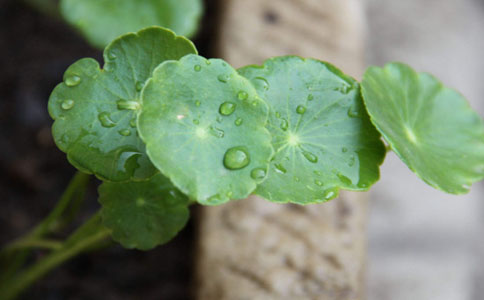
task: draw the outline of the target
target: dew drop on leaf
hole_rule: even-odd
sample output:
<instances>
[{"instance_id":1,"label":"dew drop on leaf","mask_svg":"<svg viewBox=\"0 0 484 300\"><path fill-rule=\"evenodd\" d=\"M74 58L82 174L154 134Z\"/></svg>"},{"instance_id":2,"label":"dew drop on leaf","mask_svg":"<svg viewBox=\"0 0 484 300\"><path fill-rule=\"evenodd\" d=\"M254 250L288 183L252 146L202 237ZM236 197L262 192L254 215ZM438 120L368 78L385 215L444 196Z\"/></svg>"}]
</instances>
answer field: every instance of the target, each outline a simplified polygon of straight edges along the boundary
<instances>
[{"instance_id":1,"label":"dew drop on leaf","mask_svg":"<svg viewBox=\"0 0 484 300\"><path fill-rule=\"evenodd\" d=\"M107 112L103 112L98 115L99 122L100 121L102 126L108 128L114 127L116 124L111 118L109 113Z\"/></svg>"},{"instance_id":2,"label":"dew drop on leaf","mask_svg":"<svg viewBox=\"0 0 484 300\"><path fill-rule=\"evenodd\" d=\"M296 182L300 182L300 178L296 176L294 176L294 181Z\"/></svg>"},{"instance_id":3,"label":"dew drop on leaf","mask_svg":"<svg viewBox=\"0 0 484 300\"><path fill-rule=\"evenodd\" d=\"M348 166L352 167L355 163L356 159L354 155L353 154L350 158L349 163L348 161Z\"/></svg>"},{"instance_id":4,"label":"dew drop on leaf","mask_svg":"<svg viewBox=\"0 0 484 300\"><path fill-rule=\"evenodd\" d=\"M238 126L242 125L243 121L243 119L239 117L239 118L236 119L234 123L237 127Z\"/></svg>"},{"instance_id":5,"label":"dew drop on leaf","mask_svg":"<svg viewBox=\"0 0 484 300\"><path fill-rule=\"evenodd\" d=\"M199 120L197 119L193 119L193 122L195 125L199 125Z\"/></svg>"},{"instance_id":6,"label":"dew drop on leaf","mask_svg":"<svg viewBox=\"0 0 484 300\"><path fill-rule=\"evenodd\" d=\"M232 170L236 170L241 169L247 166L250 162L250 158L245 147L240 146L238 147L233 147L226 151L223 162L225 167L228 169Z\"/></svg>"},{"instance_id":7,"label":"dew drop on leaf","mask_svg":"<svg viewBox=\"0 0 484 300\"><path fill-rule=\"evenodd\" d=\"M262 83L262 85L263 89L267 91L269 88L270 87L268 82L266 78L262 77L256 77L255 79Z\"/></svg>"},{"instance_id":8,"label":"dew drop on leaf","mask_svg":"<svg viewBox=\"0 0 484 300\"><path fill-rule=\"evenodd\" d=\"M201 66L197 64L197 65L194 66L194 71L199 72L201 71L202 67Z\"/></svg>"},{"instance_id":9,"label":"dew drop on leaf","mask_svg":"<svg viewBox=\"0 0 484 300\"><path fill-rule=\"evenodd\" d=\"M278 119L279 118L281 117L281 114L278 112L276 112L275 115Z\"/></svg>"},{"instance_id":10,"label":"dew drop on leaf","mask_svg":"<svg viewBox=\"0 0 484 300\"><path fill-rule=\"evenodd\" d=\"M281 122L280 126L281 130L286 131L288 128L288 121L284 119L282 119Z\"/></svg>"},{"instance_id":11,"label":"dew drop on leaf","mask_svg":"<svg viewBox=\"0 0 484 300\"><path fill-rule=\"evenodd\" d=\"M276 173L277 172L281 174L285 174L287 171L283 165L281 164L275 164Z\"/></svg>"},{"instance_id":12,"label":"dew drop on leaf","mask_svg":"<svg viewBox=\"0 0 484 300\"><path fill-rule=\"evenodd\" d=\"M115 60L117 58L116 54L111 51L111 52L108 53L108 58L111 60Z\"/></svg>"},{"instance_id":13,"label":"dew drop on leaf","mask_svg":"<svg viewBox=\"0 0 484 300\"><path fill-rule=\"evenodd\" d=\"M357 118L361 115L360 114L356 106L354 105L352 105L348 110L348 116L353 118Z\"/></svg>"},{"instance_id":14,"label":"dew drop on leaf","mask_svg":"<svg viewBox=\"0 0 484 300\"><path fill-rule=\"evenodd\" d=\"M309 94L307 98L308 101L312 101L314 98L315 97L311 94Z\"/></svg>"},{"instance_id":15,"label":"dew drop on leaf","mask_svg":"<svg viewBox=\"0 0 484 300\"><path fill-rule=\"evenodd\" d=\"M242 101L247 99L248 97L248 93L244 91L239 91L237 95L238 99Z\"/></svg>"},{"instance_id":16,"label":"dew drop on leaf","mask_svg":"<svg viewBox=\"0 0 484 300\"><path fill-rule=\"evenodd\" d=\"M198 100L197 101L196 99L195 104L198 108L201 104L202 103Z\"/></svg>"},{"instance_id":17,"label":"dew drop on leaf","mask_svg":"<svg viewBox=\"0 0 484 300\"><path fill-rule=\"evenodd\" d=\"M121 129L123 130L119 130L118 133L123 136L129 136L131 135L131 131L128 129Z\"/></svg>"},{"instance_id":18,"label":"dew drop on leaf","mask_svg":"<svg viewBox=\"0 0 484 300\"><path fill-rule=\"evenodd\" d=\"M356 185L360 188L367 188L368 186L368 184L360 182Z\"/></svg>"},{"instance_id":19,"label":"dew drop on leaf","mask_svg":"<svg viewBox=\"0 0 484 300\"><path fill-rule=\"evenodd\" d=\"M318 161L318 157L312 153L307 151L302 151L303 155L308 161L312 163L316 163Z\"/></svg>"},{"instance_id":20,"label":"dew drop on leaf","mask_svg":"<svg viewBox=\"0 0 484 300\"><path fill-rule=\"evenodd\" d=\"M266 170L263 168L256 168L252 170L250 175L251 177L252 178L256 180L260 180L264 178L265 178L266 174Z\"/></svg>"},{"instance_id":21,"label":"dew drop on leaf","mask_svg":"<svg viewBox=\"0 0 484 300\"><path fill-rule=\"evenodd\" d=\"M136 126L136 118L133 118L131 119L129 125L130 123L130 127L135 128Z\"/></svg>"},{"instance_id":22,"label":"dew drop on leaf","mask_svg":"<svg viewBox=\"0 0 484 300\"><path fill-rule=\"evenodd\" d=\"M144 83L140 81L137 81L135 85L136 91L138 91L138 92L142 90L144 86Z\"/></svg>"},{"instance_id":23,"label":"dew drop on leaf","mask_svg":"<svg viewBox=\"0 0 484 300\"><path fill-rule=\"evenodd\" d=\"M218 128L211 126L210 129L210 134L212 134L214 136L218 138L223 138L225 134L226 133L222 130Z\"/></svg>"},{"instance_id":24,"label":"dew drop on leaf","mask_svg":"<svg viewBox=\"0 0 484 300\"><path fill-rule=\"evenodd\" d=\"M120 110L135 110L139 109L140 105L139 102L127 100L121 99L117 101L117 108Z\"/></svg>"},{"instance_id":25,"label":"dew drop on leaf","mask_svg":"<svg viewBox=\"0 0 484 300\"><path fill-rule=\"evenodd\" d=\"M81 78L79 76L73 75L72 76L68 76L65 80L65 84L70 87L76 86L81 83Z\"/></svg>"},{"instance_id":26,"label":"dew drop on leaf","mask_svg":"<svg viewBox=\"0 0 484 300\"><path fill-rule=\"evenodd\" d=\"M75 104L74 100L70 99L66 99L68 100L64 100L61 105L61 108L65 110L71 110L69 109L73 108L74 104Z\"/></svg>"},{"instance_id":27,"label":"dew drop on leaf","mask_svg":"<svg viewBox=\"0 0 484 300\"><path fill-rule=\"evenodd\" d=\"M316 170L312 172L314 173L314 174L319 176L323 175L322 174L320 171Z\"/></svg>"},{"instance_id":28,"label":"dew drop on leaf","mask_svg":"<svg viewBox=\"0 0 484 300\"><path fill-rule=\"evenodd\" d=\"M342 147L341 151L344 153L345 153L349 150L345 147Z\"/></svg>"},{"instance_id":29,"label":"dew drop on leaf","mask_svg":"<svg viewBox=\"0 0 484 300\"><path fill-rule=\"evenodd\" d=\"M314 182L317 186L323 186L323 182L321 181L316 179Z\"/></svg>"},{"instance_id":30,"label":"dew drop on leaf","mask_svg":"<svg viewBox=\"0 0 484 300\"><path fill-rule=\"evenodd\" d=\"M235 110L236 106L235 103L229 102L225 102L221 104L219 110L220 114L225 115L223 116L228 116L232 114Z\"/></svg>"},{"instance_id":31,"label":"dew drop on leaf","mask_svg":"<svg viewBox=\"0 0 484 300\"><path fill-rule=\"evenodd\" d=\"M226 83L228 80L228 75L222 75L224 74L220 75L217 77L218 81L223 82L221 83Z\"/></svg>"},{"instance_id":32,"label":"dew drop on leaf","mask_svg":"<svg viewBox=\"0 0 484 300\"><path fill-rule=\"evenodd\" d=\"M298 105L300 106L297 106L296 111L298 114L304 114L306 111L306 107L302 105Z\"/></svg>"},{"instance_id":33,"label":"dew drop on leaf","mask_svg":"<svg viewBox=\"0 0 484 300\"><path fill-rule=\"evenodd\" d=\"M334 190L328 189L330 190L327 190L325 191L323 196L325 200L328 200L332 199L335 195L336 194Z\"/></svg>"}]
</instances>

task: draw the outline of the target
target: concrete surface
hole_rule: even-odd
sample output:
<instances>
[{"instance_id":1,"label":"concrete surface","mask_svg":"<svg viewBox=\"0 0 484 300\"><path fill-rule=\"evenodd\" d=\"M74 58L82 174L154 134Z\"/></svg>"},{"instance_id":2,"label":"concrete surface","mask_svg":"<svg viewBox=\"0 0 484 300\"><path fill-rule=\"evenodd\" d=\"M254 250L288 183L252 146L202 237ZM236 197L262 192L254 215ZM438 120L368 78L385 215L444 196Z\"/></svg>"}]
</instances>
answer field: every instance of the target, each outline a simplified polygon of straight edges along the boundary
<instances>
[{"instance_id":1,"label":"concrete surface","mask_svg":"<svg viewBox=\"0 0 484 300\"><path fill-rule=\"evenodd\" d=\"M383 165L381 181L372 189L369 231L368 300L425 300L429 299L450 300L483 300L484 295L484 186L482 182L473 186L471 193L464 196L454 196L432 189L417 178L394 154L390 154ZM475 109L484 116L484 1L472 0L367 0L368 33L368 64L382 65L390 61L404 61L420 71L427 71L439 77L446 85L456 88L464 94Z\"/></svg>"}]
</instances>

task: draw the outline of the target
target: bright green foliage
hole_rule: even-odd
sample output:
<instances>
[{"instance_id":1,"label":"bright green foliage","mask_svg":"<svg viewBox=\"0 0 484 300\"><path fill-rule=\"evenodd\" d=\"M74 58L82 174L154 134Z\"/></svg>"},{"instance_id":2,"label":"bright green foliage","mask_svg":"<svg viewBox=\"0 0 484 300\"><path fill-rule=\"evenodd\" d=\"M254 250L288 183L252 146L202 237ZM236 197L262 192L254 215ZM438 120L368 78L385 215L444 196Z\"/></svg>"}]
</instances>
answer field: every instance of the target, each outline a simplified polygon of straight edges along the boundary
<instances>
[{"instance_id":1,"label":"bright green foliage","mask_svg":"<svg viewBox=\"0 0 484 300\"><path fill-rule=\"evenodd\" d=\"M179 35L190 36L194 34L197 28L203 9L201 0L61 0L60 6L61 12L65 19L83 33L90 43L96 47L103 48L112 40L122 34L138 31L144 27L156 25L165 27L171 29Z\"/></svg>"},{"instance_id":2,"label":"bright green foliage","mask_svg":"<svg viewBox=\"0 0 484 300\"><path fill-rule=\"evenodd\" d=\"M127 34L116 40L106 48L104 53L105 67L101 70L97 61L89 58L79 60L68 68L64 75L64 81L55 88L49 100L49 113L55 121L53 125L53 135L56 143L61 150L67 153L69 161L80 170L89 173L93 173L100 178L105 180L120 181L132 179L144 179L153 175L156 171L146 155L144 145L137 135L136 118L140 106L139 99L140 93L146 80L157 65L166 60L177 59L189 53L196 53L196 49L190 41L182 37L177 37L171 31L156 27L152 27L141 31L136 34Z\"/></svg>"},{"instance_id":3,"label":"bright green foliage","mask_svg":"<svg viewBox=\"0 0 484 300\"><path fill-rule=\"evenodd\" d=\"M472 183L484 178L484 127L483 120L470 107L464 97L454 90L445 87L434 77L425 73L417 73L408 66L398 63L387 64L384 68L373 67L368 69L364 76L362 84L362 90L366 105L372 121L398 156L405 162L410 169L431 186L449 193L460 194L468 191Z\"/></svg>"},{"instance_id":4,"label":"bright green foliage","mask_svg":"<svg viewBox=\"0 0 484 300\"><path fill-rule=\"evenodd\" d=\"M148 154L152 161L180 190L201 203L211 205L220 204L232 199L246 198L265 177L270 157L273 152L270 133L265 128L268 113L266 104L260 99L251 83L223 61L218 59L207 60L197 55L189 55L176 62L165 62L154 71L153 76L147 83L142 95L142 111L138 120L140 135L146 144Z\"/></svg>"},{"instance_id":5,"label":"bright green foliage","mask_svg":"<svg viewBox=\"0 0 484 300\"><path fill-rule=\"evenodd\" d=\"M189 217L189 212L188 208L189 202L188 198L175 188L168 179L160 174L157 174L148 181L123 183L105 182L99 188L99 201L102 206L101 213L104 225L112 230L112 238L127 248L136 248L142 250L148 250L167 242L175 236L185 225Z\"/></svg>"},{"instance_id":6,"label":"bright green foliage","mask_svg":"<svg viewBox=\"0 0 484 300\"><path fill-rule=\"evenodd\" d=\"M268 103L270 110L268 127L273 137L272 142L276 153L271 162L268 179L258 186L256 193L269 200L277 202L289 202L303 204L323 202L336 197L340 188L352 190L367 190L379 177L379 166L382 162L385 154L385 149L378 133L370 122L362 102L358 83L331 65L320 61L291 56L268 59L263 66L248 66L238 71L253 83L261 97Z\"/></svg>"}]
</instances>

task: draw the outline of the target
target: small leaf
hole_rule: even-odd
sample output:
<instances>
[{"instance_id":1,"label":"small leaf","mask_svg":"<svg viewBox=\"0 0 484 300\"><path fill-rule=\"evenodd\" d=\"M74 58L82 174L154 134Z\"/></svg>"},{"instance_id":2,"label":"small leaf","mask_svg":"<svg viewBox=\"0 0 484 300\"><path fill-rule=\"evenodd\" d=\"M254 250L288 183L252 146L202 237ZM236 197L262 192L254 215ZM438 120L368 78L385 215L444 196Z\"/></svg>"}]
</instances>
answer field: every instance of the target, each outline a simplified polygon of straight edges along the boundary
<instances>
[{"instance_id":1,"label":"small leaf","mask_svg":"<svg viewBox=\"0 0 484 300\"><path fill-rule=\"evenodd\" d=\"M89 42L96 47L103 48L111 41L117 37L125 33L137 31L145 27L157 25L171 29L179 35L190 37L196 32L203 8L201 0L81 0L62 0L60 4L61 13L67 21L83 33Z\"/></svg>"},{"instance_id":2,"label":"small leaf","mask_svg":"<svg viewBox=\"0 0 484 300\"><path fill-rule=\"evenodd\" d=\"M446 192L456 194L467 193L471 184L484 178L484 123L482 119L469 105L463 96L454 90L447 88L434 77L426 73L417 73L408 66L398 63L387 64L384 68L372 67L366 71L362 84L362 90L365 102L372 121L394 151L407 166L429 185Z\"/></svg>"},{"instance_id":3,"label":"small leaf","mask_svg":"<svg viewBox=\"0 0 484 300\"><path fill-rule=\"evenodd\" d=\"M289 202L301 204L324 202L337 196L340 188L355 190L367 190L379 177L379 166L383 161L385 149L378 133L370 122L362 102L357 82L332 66L320 61L292 56L269 59L261 66L247 66L238 71L253 83L261 97L268 103L270 110L268 127L273 137L272 143L276 152L270 166L268 178L256 189L256 194L275 202Z\"/></svg>"},{"instance_id":4,"label":"small leaf","mask_svg":"<svg viewBox=\"0 0 484 300\"><path fill-rule=\"evenodd\" d=\"M147 145L147 153L154 164L160 170L182 191L203 204L212 205L223 203L231 199L246 198L266 176L262 174L266 172L269 160L273 150L270 143L271 136L264 126L267 120L267 106L257 95L252 85L224 61L217 59L207 60L197 55L187 55L179 61L165 62L157 68L143 91L142 97L143 105L138 124L141 137Z\"/></svg>"},{"instance_id":5,"label":"small leaf","mask_svg":"<svg viewBox=\"0 0 484 300\"><path fill-rule=\"evenodd\" d=\"M140 92L146 80L157 65L166 60L179 58L187 54L196 52L192 43L184 38L175 36L171 31L154 27L143 30L136 34L128 34L116 40L106 48L104 53L105 65L103 71L99 67L98 62L90 58L81 59L69 67L64 76L64 81L55 88L49 99L49 113L55 121L53 125L53 136L58 147L68 155L69 161L81 171L92 173L104 180L119 181L134 179L144 179L153 175L156 171L146 155L144 145L137 135L136 119L139 108Z\"/></svg>"},{"instance_id":6,"label":"small leaf","mask_svg":"<svg viewBox=\"0 0 484 300\"><path fill-rule=\"evenodd\" d=\"M104 182L99 188L99 201L102 206L101 213L104 225L111 230L113 239L121 244L126 248L136 248L142 250L148 250L165 243L172 239L185 225L189 217L188 198L175 188L168 179L159 173L147 181L118 183L112 182Z\"/></svg>"}]
</instances>

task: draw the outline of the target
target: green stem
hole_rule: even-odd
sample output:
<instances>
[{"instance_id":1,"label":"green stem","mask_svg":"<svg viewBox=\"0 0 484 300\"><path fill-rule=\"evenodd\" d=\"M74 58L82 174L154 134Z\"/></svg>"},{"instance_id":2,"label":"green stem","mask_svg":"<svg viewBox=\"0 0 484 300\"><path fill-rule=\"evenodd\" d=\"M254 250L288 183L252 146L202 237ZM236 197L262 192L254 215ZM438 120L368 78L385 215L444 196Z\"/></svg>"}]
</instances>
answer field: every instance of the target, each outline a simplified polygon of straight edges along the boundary
<instances>
[{"instance_id":1,"label":"green stem","mask_svg":"<svg viewBox=\"0 0 484 300\"><path fill-rule=\"evenodd\" d=\"M61 248L63 244L61 241L52 240L46 239L37 239L33 238L35 239L27 239L21 240L9 245L5 250L7 251L11 251L28 248L40 248L56 250Z\"/></svg>"},{"instance_id":2,"label":"green stem","mask_svg":"<svg viewBox=\"0 0 484 300\"><path fill-rule=\"evenodd\" d=\"M71 258L98 245L103 243L105 239L109 236L110 230L102 226L101 221L100 214L98 213L85 223L75 232L71 236L63 245L60 249L54 251L39 261L16 276L0 284L0 299L9 300L16 298L23 291L40 278L53 269Z\"/></svg>"}]
</instances>

